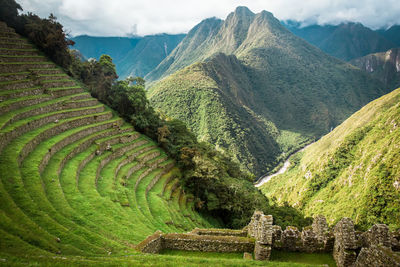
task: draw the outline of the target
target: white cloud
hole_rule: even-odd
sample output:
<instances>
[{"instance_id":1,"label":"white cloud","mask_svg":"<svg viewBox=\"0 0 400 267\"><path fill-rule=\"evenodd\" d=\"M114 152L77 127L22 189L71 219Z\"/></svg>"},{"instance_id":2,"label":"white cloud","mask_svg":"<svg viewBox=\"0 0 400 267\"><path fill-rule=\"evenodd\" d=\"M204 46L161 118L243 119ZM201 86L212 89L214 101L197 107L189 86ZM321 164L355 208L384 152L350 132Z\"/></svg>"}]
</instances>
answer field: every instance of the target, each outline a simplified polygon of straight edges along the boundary
<instances>
[{"instance_id":1,"label":"white cloud","mask_svg":"<svg viewBox=\"0 0 400 267\"><path fill-rule=\"evenodd\" d=\"M189 30L203 19L214 16L224 18L239 5L247 6L255 13L265 10L272 12L276 17L282 20L290 19L303 21L309 24L313 23L324 24L336 24L347 21L360 22L372 28L386 27L395 24L400 24L400 6L397 0L305 0L301 1L296 0L184 0L94 0L17 0L22 6L25 12L29 11L46 18L51 12L58 17L60 22L74 35L85 34L103 36L120 36L130 34L136 27L138 35L144 35L164 32L171 33L181 33Z\"/></svg>"}]
</instances>

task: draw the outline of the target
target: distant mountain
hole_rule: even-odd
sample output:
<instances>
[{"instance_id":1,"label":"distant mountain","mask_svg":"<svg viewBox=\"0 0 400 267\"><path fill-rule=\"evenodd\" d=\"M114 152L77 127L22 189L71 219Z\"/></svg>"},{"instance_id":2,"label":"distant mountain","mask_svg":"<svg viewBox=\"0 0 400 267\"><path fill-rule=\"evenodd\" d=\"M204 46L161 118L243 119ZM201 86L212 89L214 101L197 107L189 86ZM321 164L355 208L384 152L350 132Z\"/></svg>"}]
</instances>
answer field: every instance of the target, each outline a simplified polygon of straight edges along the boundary
<instances>
[{"instance_id":1,"label":"distant mountain","mask_svg":"<svg viewBox=\"0 0 400 267\"><path fill-rule=\"evenodd\" d=\"M394 48L384 52L372 54L350 61L350 63L359 68L371 74L376 78L382 81L386 88L393 89L400 87L400 48Z\"/></svg>"},{"instance_id":2,"label":"distant mountain","mask_svg":"<svg viewBox=\"0 0 400 267\"><path fill-rule=\"evenodd\" d=\"M71 38L71 40L75 42L75 45L70 48L79 50L82 55L86 58L94 58L98 59L102 54L106 54L110 55L114 59L114 63L119 61L124 58L126 54L134 48L141 39L141 37L135 37L131 38L125 37L97 37L85 35L82 35Z\"/></svg>"},{"instance_id":3,"label":"distant mountain","mask_svg":"<svg viewBox=\"0 0 400 267\"><path fill-rule=\"evenodd\" d=\"M147 73L153 69L169 54L184 37L184 34L171 35L165 34L158 35L152 35L141 37L104 37L78 36L70 39L76 43L72 48L80 51L85 58L94 58L98 59L102 54L107 54L111 56L116 66L118 75L122 78L129 76L139 76L144 77Z\"/></svg>"},{"instance_id":4,"label":"distant mountain","mask_svg":"<svg viewBox=\"0 0 400 267\"><path fill-rule=\"evenodd\" d=\"M117 62L117 66L119 69L119 75L123 77L132 76L138 76L143 77L155 68L178 44L185 36L185 34L167 35L169 34L161 34L159 35L155 35L145 36L138 42L136 46L132 49L122 58Z\"/></svg>"},{"instance_id":5,"label":"distant mountain","mask_svg":"<svg viewBox=\"0 0 400 267\"><path fill-rule=\"evenodd\" d=\"M301 23L290 21L282 23L295 34L321 49L328 54L343 60L348 61L352 59L357 58L373 53L386 51L389 49L397 46L394 38L386 38L391 35L390 31L386 36L381 33L372 30L359 23L344 23L335 26L331 25L320 26L318 25L313 25L305 27L301 27Z\"/></svg>"},{"instance_id":6,"label":"distant mountain","mask_svg":"<svg viewBox=\"0 0 400 267\"><path fill-rule=\"evenodd\" d=\"M377 31L387 39L394 43L399 47L400 47L400 25L394 25L388 29L383 30L379 30Z\"/></svg>"},{"instance_id":7,"label":"distant mountain","mask_svg":"<svg viewBox=\"0 0 400 267\"><path fill-rule=\"evenodd\" d=\"M357 112L327 135L301 153L292 156L290 169L285 173L275 177L260 188L269 198L275 198L278 203L287 203L302 210L308 216L319 214L327 216L329 223L333 224L343 217L350 217L360 226L365 229L376 223L387 223L392 229L400 228L400 133L400 111L399 107L400 99L400 88L370 103Z\"/></svg>"},{"instance_id":8,"label":"distant mountain","mask_svg":"<svg viewBox=\"0 0 400 267\"><path fill-rule=\"evenodd\" d=\"M150 102L167 116L182 119L196 133L199 138L210 142L220 149L230 151L242 165L242 167L258 175L264 174L291 152L313 139L327 132L368 102L385 93L382 84L357 68L329 56L290 32L270 13L265 11L255 14L244 7L239 7L223 21L215 18L205 20L195 26L175 49L145 78L154 82L149 91Z\"/></svg>"}]
</instances>

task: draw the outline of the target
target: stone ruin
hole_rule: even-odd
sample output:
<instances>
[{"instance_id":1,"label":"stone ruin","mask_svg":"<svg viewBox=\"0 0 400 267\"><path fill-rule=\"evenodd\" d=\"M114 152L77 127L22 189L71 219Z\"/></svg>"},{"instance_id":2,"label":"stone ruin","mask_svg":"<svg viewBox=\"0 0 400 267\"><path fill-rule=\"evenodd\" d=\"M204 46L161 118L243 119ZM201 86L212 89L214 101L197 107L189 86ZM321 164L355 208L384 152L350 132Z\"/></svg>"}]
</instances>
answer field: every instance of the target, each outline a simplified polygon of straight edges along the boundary
<instances>
[{"instance_id":1,"label":"stone ruin","mask_svg":"<svg viewBox=\"0 0 400 267\"><path fill-rule=\"evenodd\" d=\"M138 245L140 251L148 253L158 253L164 248L182 250L228 252L244 252L244 258L249 259L252 251L256 260L269 260L272 250L313 253L332 253L338 267L362 267L366 266L393 267L400 267L400 230L390 232L388 226L381 224L374 225L367 232L355 232L353 221L349 218L342 218L333 228L329 228L325 217L320 215L315 217L312 225L304 228L301 232L295 227L289 225L284 231L279 225L273 225L273 216L265 215L259 211L255 211L249 224L241 230L219 229L195 229L191 232L186 234L164 234L157 232Z\"/></svg>"},{"instance_id":2,"label":"stone ruin","mask_svg":"<svg viewBox=\"0 0 400 267\"><path fill-rule=\"evenodd\" d=\"M273 243L273 231L272 227L273 221L273 217L270 215L264 215L262 212L256 211L253 215L249 224L247 228L249 236L255 238L255 243L254 256L256 260L269 260Z\"/></svg>"}]
</instances>

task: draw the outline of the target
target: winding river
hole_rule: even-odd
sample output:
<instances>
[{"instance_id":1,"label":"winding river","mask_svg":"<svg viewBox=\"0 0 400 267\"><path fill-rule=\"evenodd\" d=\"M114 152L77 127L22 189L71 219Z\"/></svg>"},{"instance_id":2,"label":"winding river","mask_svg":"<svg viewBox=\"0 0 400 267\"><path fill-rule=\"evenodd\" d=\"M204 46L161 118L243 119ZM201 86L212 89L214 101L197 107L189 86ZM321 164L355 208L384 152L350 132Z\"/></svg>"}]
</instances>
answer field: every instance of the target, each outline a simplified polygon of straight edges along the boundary
<instances>
[{"instance_id":1,"label":"winding river","mask_svg":"<svg viewBox=\"0 0 400 267\"><path fill-rule=\"evenodd\" d=\"M314 143L313 141L312 143L311 143L296 151L289 155L289 156L282 167L276 172L267 176L266 176L259 178L255 184L255 187L259 187L261 186L270 180L274 177L281 174L285 173L290 166L290 160L291 156L306 149L308 147Z\"/></svg>"}]
</instances>

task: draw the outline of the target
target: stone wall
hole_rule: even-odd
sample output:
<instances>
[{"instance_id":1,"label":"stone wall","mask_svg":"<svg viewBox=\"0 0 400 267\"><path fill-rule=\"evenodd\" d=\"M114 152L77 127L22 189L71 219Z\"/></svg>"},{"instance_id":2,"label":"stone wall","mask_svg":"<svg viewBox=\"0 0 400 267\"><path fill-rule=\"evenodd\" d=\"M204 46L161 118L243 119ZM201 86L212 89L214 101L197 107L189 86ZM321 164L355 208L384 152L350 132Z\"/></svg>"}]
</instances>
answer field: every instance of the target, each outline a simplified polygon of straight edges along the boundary
<instances>
[{"instance_id":1,"label":"stone wall","mask_svg":"<svg viewBox=\"0 0 400 267\"><path fill-rule=\"evenodd\" d=\"M229 236L202 235L192 234L162 234L157 232L136 246L138 250L145 253L158 253L164 249L168 249L190 251L219 252L254 252L254 239L245 237Z\"/></svg>"},{"instance_id":2,"label":"stone wall","mask_svg":"<svg viewBox=\"0 0 400 267\"><path fill-rule=\"evenodd\" d=\"M382 246L372 245L371 246L362 248L358 256L354 265L356 267L374 266L385 267L400 267L400 255L393 252L390 248Z\"/></svg>"},{"instance_id":3,"label":"stone wall","mask_svg":"<svg viewBox=\"0 0 400 267\"><path fill-rule=\"evenodd\" d=\"M196 228L190 232L191 234L202 235L224 236L230 236L247 237L247 230L242 230L222 229L202 229Z\"/></svg>"},{"instance_id":4,"label":"stone wall","mask_svg":"<svg viewBox=\"0 0 400 267\"><path fill-rule=\"evenodd\" d=\"M162 236L163 242L163 248L167 249L171 249L191 251L219 252L254 252L254 239L242 237L224 236L192 235L194 234L166 234Z\"/></svg>"},{"instance_id":5,"label":"stone wall","mask_svg":"<svg viewBox=\"0 0 400 267\"><path fill-rule=\"evenodd\" d=\"M344 218L338 222L335 227L334 231L335 239L333 255L334 258L338 267L347 266L353 266L354 263L357 257L357 252L356 254L357 247L357 243L355 234L354 225L350 218Z\"/></svg>"},{"instance_id":6,"label":"stone wall","mask_svg":"<svg viewBox=\"0 0 400 267\"><path fill-rule=\"evenodd\" d=\"M265 215L259 211L255 211L247 228L249 236L256 239L255 245L254 256L256 260L269 260L271 253L273 242L273 233L274 233L272 225L273 223L273 217L270 215Z\"/></svg>"},{"instance_id":7,"label":"stone wall","mask_svg":"<svg viewBox=\"0 0 400 267\"><path fill-rule=\"evenodd\" d=\"M334 230L335 240L333 255L338 267L348 267L354 266L359 267L370 266L389 267L400 266L400 255L394 251L392 249L394 233L390 233L387 225L379 224L374 225L366 232L357 234L357 233L354 229L354 225L351 219L347 218L344 218L337 223Z\"/></svg>"},{"instance_id":8,"label":"stone wall","mask_svg":"<svg viewBox=\"0 0 400 267\"><path fill-rule=\"evenodd\" d=\"M160 253L163 248L162 232L158 231L152 235L148 237L143 241L137 245L136 249L144 253L149 253L156 254Z\"/></svg>"},{"instance_id":9,"label":"stone wall","mask_svg":"<svg viewBox=\"0 0 400 267\"><path fill-rule=\"evenodd\" d=\"M318 252L332 252L338 267L400 267L400 254L395 251L399 251L400 230L390 233L389 228L383 224L374 225L366 232L356 232L352 220L346 217L341 220L330 230L323 215L315 217L312 226L306 227L300 232L296 227L288 226L283 232L280 226L274 225L272 216L266 215L259 211L255 211L249 224L241 230L219 229L195 229L187 234L161 234L151 236L139 245L138 249L143 252L158 253L163 249L168 249L215 252L254 252L255 260L269 260L272 249L313 253ZM250 237L246 239L246 234Z\"/></svg>"}]
</instances>

